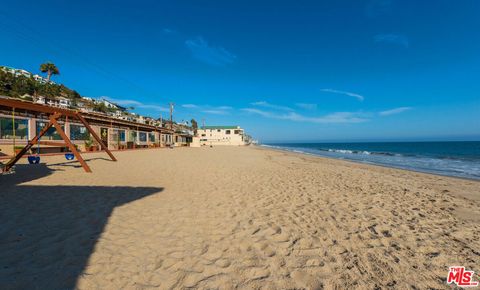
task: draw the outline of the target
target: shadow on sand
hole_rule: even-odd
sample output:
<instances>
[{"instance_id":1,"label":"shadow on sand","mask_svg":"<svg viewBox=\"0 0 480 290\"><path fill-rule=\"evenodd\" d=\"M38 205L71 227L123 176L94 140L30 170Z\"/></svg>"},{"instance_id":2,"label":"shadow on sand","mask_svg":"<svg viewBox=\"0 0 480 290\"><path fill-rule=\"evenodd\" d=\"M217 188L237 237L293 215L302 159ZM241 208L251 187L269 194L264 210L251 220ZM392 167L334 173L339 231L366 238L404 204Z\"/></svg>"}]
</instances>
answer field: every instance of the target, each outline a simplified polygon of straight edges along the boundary
<instances>
[{"instance_id":1,"label":"shadow on sand","mask_svg":"<svg viewBox=\"0 0 480 290\"><path fill-rule=\"evenodd\" d=\"M22 183L52 174L53 170L42 164L33 166L23 165L17 165L16 174L0 176L0 289L71 289L75 288L77 280L82 273L98 239L115 207L161 192L164 188L146 187L71 186L52 186L20 185Z\"/></svg>"}]
</instances>

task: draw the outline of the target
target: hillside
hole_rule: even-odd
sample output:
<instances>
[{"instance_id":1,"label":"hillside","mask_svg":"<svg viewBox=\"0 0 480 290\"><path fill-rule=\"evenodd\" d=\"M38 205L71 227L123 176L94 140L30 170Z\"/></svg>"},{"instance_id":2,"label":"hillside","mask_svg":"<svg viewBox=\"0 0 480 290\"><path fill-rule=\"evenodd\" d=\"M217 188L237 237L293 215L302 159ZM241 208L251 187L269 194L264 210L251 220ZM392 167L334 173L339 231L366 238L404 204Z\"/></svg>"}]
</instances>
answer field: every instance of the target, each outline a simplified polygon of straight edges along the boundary
<instances>
[{"instance_id":1,"label":"hillside","mask_svg":"<svg viewBox=\"0 0 480 290\"><path fill-rule=\"evenodd\" d=\"M51 83L42 83L31 77L21 76L16 76L13 74L0 70L0 95L2 95L17 98L27 95L33 96L38 95L51 98L59 97L60 96L71 99L74 104L75 102L81 98L80 94L74 90L70 89L64 85Z\"/></svg>"}]
</instances>

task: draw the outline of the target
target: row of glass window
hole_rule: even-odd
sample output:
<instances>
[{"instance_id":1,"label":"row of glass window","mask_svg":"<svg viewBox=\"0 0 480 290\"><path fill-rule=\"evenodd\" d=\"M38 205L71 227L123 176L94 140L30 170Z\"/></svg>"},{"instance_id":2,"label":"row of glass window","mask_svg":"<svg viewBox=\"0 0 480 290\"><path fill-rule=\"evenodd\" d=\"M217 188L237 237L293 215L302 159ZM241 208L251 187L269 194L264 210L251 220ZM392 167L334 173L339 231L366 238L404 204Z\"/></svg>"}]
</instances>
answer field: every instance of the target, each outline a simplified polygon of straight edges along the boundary
<instances>
[{"instance_id":1,"label":"row of glass window","mask_svg":"<svg viewBox=\"0 0 480 290\"><path fill-rule=\"evenodd\" d=\"M0 117L0 139L28 139L28 120L24 119L17 119L13 120L10 118ZM84 126L80 125L70 124L70 140L89 140L89 132ZM125 142L126 138L125 130L114 129L110 136L110 140L113 141ZM54 127L50 127L41 139L46 140L60 140L62 139ZM138 139L141 142L147 142L147 133L149 142L155 142L155 133L151 132L149 133L143 132L139 132ZM49 123L44 121L36 121L37 134ZM137 141L137 135L136 131L130 131L128 141ZM61 125L63 131L65 125Z\"/></svg>"},{"instance_id":2,"label":"row of glass window","mask_svg":"<svg viewBox=\"0 0 480 290\"><path fill-rule=\"evenodd\" d=\"M234 134L240 134L241 132L241 130L234 130ZM231 130L225 130L225 134L231 134ZM222 131L221 129L217 129L217 132L221 132ZM211 129L208 131L212 132L213 130Z\"/></svg>"},{"instance_id":3,"label":"row of glass window","mask_svg":"<svg viewBox=\"0 0 480 290\"><path fill-rule=\"evenodd\" d=\"M28 139L28 121L23 119L18 119L12 120L12 118L0 118L0 139L14 139L12 138L21 139Z\"/></svg>"}]
</instances>

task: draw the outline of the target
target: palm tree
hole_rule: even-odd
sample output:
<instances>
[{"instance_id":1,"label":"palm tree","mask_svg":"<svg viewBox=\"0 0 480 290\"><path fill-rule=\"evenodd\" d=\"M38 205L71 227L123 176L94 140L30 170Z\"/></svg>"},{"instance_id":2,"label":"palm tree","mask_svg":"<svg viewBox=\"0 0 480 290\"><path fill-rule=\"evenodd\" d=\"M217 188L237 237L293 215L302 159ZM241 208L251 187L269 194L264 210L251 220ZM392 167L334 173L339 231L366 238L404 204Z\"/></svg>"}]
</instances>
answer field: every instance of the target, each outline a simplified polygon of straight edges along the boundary
<instances>
[{"instance_id":1,"label":"palm tree","mask_svg":"<svg viewBox=\"0 0 480 290\"><path fill-rule=\"evenodd\" d=\"M40 69L41 72L46 73L47 73L47 80L50 81L51 76L60 74L59 70L56 66L56 65L50 62L45 63L41 64Z\"/></svg>"}]
</instances>

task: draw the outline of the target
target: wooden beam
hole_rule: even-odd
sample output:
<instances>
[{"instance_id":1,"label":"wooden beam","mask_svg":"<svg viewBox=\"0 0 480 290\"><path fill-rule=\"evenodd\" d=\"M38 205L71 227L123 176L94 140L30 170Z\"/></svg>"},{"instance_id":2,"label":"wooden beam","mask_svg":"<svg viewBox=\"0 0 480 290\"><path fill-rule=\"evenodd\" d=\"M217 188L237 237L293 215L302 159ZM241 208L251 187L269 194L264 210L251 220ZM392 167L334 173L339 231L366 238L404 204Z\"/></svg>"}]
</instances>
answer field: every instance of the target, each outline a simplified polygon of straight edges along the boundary
<instances>
[{"instance_id":1,"label":"wooden beam","mask_svg":"<svg viewBox=\"0 0 480 290\"><path fill-rule=\"evenodd\" d=\"M42 104L34 103L30 101L26 101L12 98L0 97L0 109L5 108L14 108L27 111L34 112L38 112L48 114L61 113L62 116L70 117L74 117L80 112L76 110L60 108ZM89 122L102 123L108 124L113 123L114 125L125 126L129 128L135 128L139 126L142 130L150 131L159 130L166 133L172 133L173 131L167 128L154 126L145 124L140 124L135 122L129 121L124 120L104 115L100 113L88 112L82 112L82 117Z\"/></svg>"},{"instance_id":2,"label":"wooden beam","mask_svg":"<svg viewBox=\"0 0 480 290\"><path fill-rule=\"evenodd\" d=\"M50 127L54 124L50 121L33 139L29 141L25 147L22 150L6 163L2 170L4 171L2 172L8 172L28 150L30 150L32 146L36 144L41 137L47 132ZM56 119L61 115L58 113L56 113L51 116L52 117Z\"/></svg>"},{"instance_id":3,"label":"wooden beam","mask_svg":"<svg viewBox=\"0 0 480 290\"><path fill-rule=\"evenodd\" d=\"M106 151L106 152L110 157L113 161L117 161L117 160L101 139L91 127L87 121L80 115L82 114L77 113L76 116L87 129L92 135L95 139L100 145L102 149Z\"/></svg>"},{"instance_id":4,"label":"wooden beam","mask_svg":"<svg viewBox=\"0 0 480 290\"><path fill-rule=\"evenodd\" d=\"M39 141L37 142L41 145L55 146L59 146L66 147L68 146L66 143L50 141Z\"/></svg>"},{"instance_id":5,"label":"wooden beam","mask_svg":"<svg viewBox=\"0 0 480 290\"><path fill-rule=\"evenodd\" d=\"M85 171L90 173L91 172L92 172L90 168L87 164L83 159L75 147L71 142L55 118L51 117L50 116L50 121L56 129L69 148L75 156L82 166Z\"/></svg>"},{"instance_id":6,"label":"wooden beam","mask_svg":"<svg viewBox=\"0 0 480 290\"><path fill-rule=\"evenodd\" d=\"M72 110L59 108L46 105L38 104L30 102L18 100L19 99L4 98L0 98L0 106L13 107L17 109L21 109L39 112L50 114L60 113L65 116L75 116L76 111Z\"/></svg>"}]
</instances>

